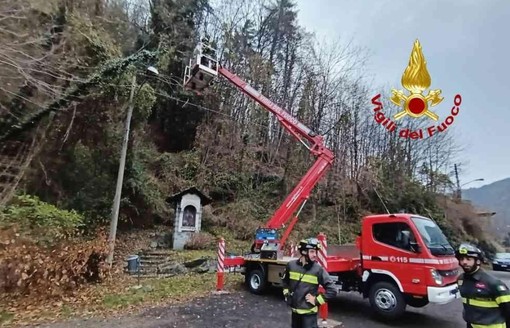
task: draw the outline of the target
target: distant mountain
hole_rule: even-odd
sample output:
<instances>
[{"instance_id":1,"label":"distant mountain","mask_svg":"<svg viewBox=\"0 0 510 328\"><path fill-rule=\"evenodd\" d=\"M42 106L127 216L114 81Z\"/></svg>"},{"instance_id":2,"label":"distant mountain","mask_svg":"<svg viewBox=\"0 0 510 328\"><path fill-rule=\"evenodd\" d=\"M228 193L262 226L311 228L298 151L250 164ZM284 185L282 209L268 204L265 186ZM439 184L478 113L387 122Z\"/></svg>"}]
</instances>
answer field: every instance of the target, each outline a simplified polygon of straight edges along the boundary
<instances>
[{"instance_id":1,"label":"distant mountain","mask_svg":"<svg viewBox=\"0 0 510 328\"><path fill-rule=\"evenodd\" d=\"M500 237L503 237L510 232L510 178L508 178L477 188L471 188L462 191L462 199L471 201L472 205L481 209L497 213L492 218L491 230Z\"/></svg>"}]
</instances>

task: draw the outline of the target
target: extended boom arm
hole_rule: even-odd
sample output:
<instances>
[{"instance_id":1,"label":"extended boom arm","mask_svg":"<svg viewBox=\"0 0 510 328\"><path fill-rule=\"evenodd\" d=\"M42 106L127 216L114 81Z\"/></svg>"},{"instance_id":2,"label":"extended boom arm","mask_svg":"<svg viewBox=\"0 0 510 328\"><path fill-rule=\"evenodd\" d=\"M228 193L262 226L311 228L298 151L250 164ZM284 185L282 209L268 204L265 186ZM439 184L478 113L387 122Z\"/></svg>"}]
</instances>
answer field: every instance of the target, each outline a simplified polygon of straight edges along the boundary
<instances>
[{"instance_id":1,"label":"extended boom arm","mask_svg":"<svg viewBox=\"0 0 510 328\"><path fill-rule=\"evenodd\" d=\"M323 137L315 134L307 127L287 112L275 104L245 82L236 75L221 66L217 72L226 78L243 92L249 96L263 107L275 115L283 126L294 136L308 148L318 159L289 195L278 210L274 214L272 218L267 223L265 227L279 229L284 225L295 211L308 197L311 191L316 184L322 177L326 168L332 163L334 156L332 152L323 145ZM304 140L308 141L305 144Z\"/></svg>"},{"instance_id":2,"label":"extended boom arm","mask_svg":"<svg viewBox=\"0 0 510 328\"><path fill-rule=\"evenodd\" d=\"M220 74L267 110L274 114L285 129L306 147L317 159L313 165L288 196L266 224L265 229L280 229L291 220L282 237L276 241L281 249L297 220L298 215L316 184L323 176L334 160L334 154L324 146L324 137L316 134L290 114L275 104L236 75L219 65L214 55L214 49L202 44L200 49L208 49L207 53L200 50L194 63L191 62L185 73L185 88L193 90L198 93L207 87L217 74ZM259 249L262 241L256 240L254 249ZM296 216L291 215L300 207Z\"/></svg>"}]
</instances>

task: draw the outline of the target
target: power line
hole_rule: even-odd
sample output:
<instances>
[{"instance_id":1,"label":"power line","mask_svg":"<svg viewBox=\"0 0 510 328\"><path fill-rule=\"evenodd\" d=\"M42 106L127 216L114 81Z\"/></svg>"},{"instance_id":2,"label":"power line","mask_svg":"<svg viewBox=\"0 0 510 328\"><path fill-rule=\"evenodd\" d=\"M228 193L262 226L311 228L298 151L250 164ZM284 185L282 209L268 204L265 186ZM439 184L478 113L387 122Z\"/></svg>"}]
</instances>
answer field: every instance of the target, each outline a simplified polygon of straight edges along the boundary
<instances>
[{"instance_id":1,"label":"power line","mask_svg":"<svg viewBox=\"0 0 510 328\"><path fill-rule=\"evenodd\" d=\"M188 100L183 100L165 93L159 92L154 88L154 93L159 96L168 99L170 99L183 104L182 107L189 106L202 110L220 115L225 117L241 126L234 116L208 107L191 102ZM171 87L170 91L175 92L177 91L177 87L181 87L182 83L176 75L167 75L161 74L157 76L152 76L150 77ZM99 82L97 87L102 86L111 86L117 88L124 88L128 89L132 87L130 84L119 84L104 82ZM24 100L40 108L45 107L42 105L15 93L0 87L0 89ZM271 128L264 124L260 123L252 123L250 124L268 129L272 134L281 131L282 127L273 127ZM140 75L148 77L149 75L145 73L139 73ZM78 82L82 82L82 80L75 80ZM64 79L68 81L73 79Z\"/></svg>"}]
</instances>

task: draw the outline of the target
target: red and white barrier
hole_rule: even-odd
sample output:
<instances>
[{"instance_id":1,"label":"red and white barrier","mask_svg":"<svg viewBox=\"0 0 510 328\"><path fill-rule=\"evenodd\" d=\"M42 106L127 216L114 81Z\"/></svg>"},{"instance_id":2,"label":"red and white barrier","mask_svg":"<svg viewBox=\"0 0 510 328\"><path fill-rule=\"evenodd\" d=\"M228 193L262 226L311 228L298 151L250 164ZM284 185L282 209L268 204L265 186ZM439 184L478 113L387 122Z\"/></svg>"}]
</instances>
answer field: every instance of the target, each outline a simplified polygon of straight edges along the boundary
<instances>
[{"instance_id":1,"label":"red and white barrier","mask_svg":"<svg viewBox=\"0 0 510 328\"><path fill-rule=\"evenodd\" d=\"M328 265L327 264L327 244L326 235L322 233L319 233L318 237L319 243L320 241L321 247L318 253L318 262L323 268L327 270ZM325 303L324 304L320 306L319 310L320 316L321 317L324 324L327 322L328 310L328 305L329 304ZM319 292L324 293L325 291L323 287L324 286L319 286Z\"/></svg>"},{"instance_id":2,"label":"red and white barrier","mask_svg":"<svg viewBox=\"0 0 510 328\"><path fill-rule=\"evenodd\" d=\"M225 242L224 238L220 238L218 246L218 253L217 274L217 285L216 290L218 291L222 291L224 286L224 271L225 265L224 267L225 253Z\"/></svg>"},{"instance_id":3,"label":"red and white barrier","mask_svg":"<svg viewBox=\"0 0 510 328\"><path fill-rule=\"evenodd\" d=\"M298 256L297 245L296 245L292 242L291 241L290 250L290 257L296 257Z\"/></svg>"}]
</instances>

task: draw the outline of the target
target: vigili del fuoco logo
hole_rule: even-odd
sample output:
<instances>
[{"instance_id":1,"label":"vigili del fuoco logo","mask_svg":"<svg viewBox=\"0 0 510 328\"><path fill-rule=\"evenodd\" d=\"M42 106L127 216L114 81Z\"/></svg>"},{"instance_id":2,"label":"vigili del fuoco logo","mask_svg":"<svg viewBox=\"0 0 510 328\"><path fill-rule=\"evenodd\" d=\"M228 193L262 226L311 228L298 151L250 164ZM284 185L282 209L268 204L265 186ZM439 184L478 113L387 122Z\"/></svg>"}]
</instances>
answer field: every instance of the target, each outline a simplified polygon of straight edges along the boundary
<instances>
[{"instance_id":1,"label":"vigili del fuoco logo","mask_svg":"<svg viewBox=\"0 0 510 328\"><path fill-rule=\"evenodd\" d=\"M399 128L395 122L407 116L412 119L418 119L423 118L434 121L432 124L425 129L420 129L413 131L408 128L400 128L398 134L401 138L422 139L425 137L431 137L446 130L454 121L459 112L462 99L460 94L455 95L453 101L454 105L451 109L449 114L444 120L440 121L438 115L430 109L443 102L440 89L433 89L428 91L427 96L423 93L431 86L431 78L427 69L425 59L419 41L416 39L410 56L409 63L402 76L401 81L402 86L409 92L401 90L392 89L391 102L402 110L393 116L393 120L385 115L383 111L383 105L380 101L381 93L372 98L372 104L376 106L374 109L374 118L377 123L383 126L390 132L396 131Z\"/></svg>"}]
</instances>

